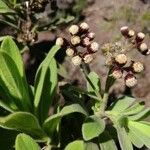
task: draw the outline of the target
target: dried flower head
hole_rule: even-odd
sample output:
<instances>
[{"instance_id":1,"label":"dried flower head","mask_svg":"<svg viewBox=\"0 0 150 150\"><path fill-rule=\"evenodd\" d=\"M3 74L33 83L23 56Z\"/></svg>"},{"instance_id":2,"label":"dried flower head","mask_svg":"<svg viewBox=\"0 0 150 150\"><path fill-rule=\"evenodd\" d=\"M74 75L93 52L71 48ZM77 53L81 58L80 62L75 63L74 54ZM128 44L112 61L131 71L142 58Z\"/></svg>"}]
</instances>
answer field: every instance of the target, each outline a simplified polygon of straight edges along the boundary
<instances>
[{"instance_id":1,"label":"dried flower head","mask_svg":"<svg viewBox=\"0 0 150 150\"><path fill-rule=\"evenodd\" d=\"M84 22L80 24L81 31L88 31L89 29L89 25L85 22Z\"/></svg>"},{"instance_id":2,"label":"dried flower head","mask_svg":"<svg viewBox=\"0 0 150 150\"><path fill-rule=\"evenodd\" d=\"M69 29L69 33L73 35L76 35L79 31L79 27L76 25L72 25Z\"/></svg>"},{"instance_id":3,"label":"dried flower head","mask_svg":"<svg viewBox=\"0 0 150 150\"><path fill-rule=\"evenodd\" d=\"M79 66L81 63L82 62L82 58L80 56L76 55L77 56L72 57L72 62L75 66Z\"/></svg>"},{"instance_id":4,"label":"dried flower head","mask_svg":"<svg viewBox=\"0 0 150 150\"><path fill-rule=\"evenodd\" d=\"M91 54L88 54L84 55L83 59L85 63L90 63L93 59L93 55Z\"/></svg>"},{"instance_id":5,"label":"dried flower head","mask_svg":"<svg viewBox=\"0 0 150 150\"><path fill-rule=\"evenodd\" d=\"M63 46L64 44L64 39L60 37L59 36L56 40L55 44L59 46Z\"/></svg>"},{"instance_id":6,"label":"dried flower head","mask_svg":"<svg viewBox=\"0 0 150 150\"><path fill-rule=\"evenodd\" d=\"M135 73L139 73L143 71L144 69L144 67L142 63L140 62L134 62L132 68L133 66L133 70Z\"/></svg>"},{"instance_id":7,"label":"dried flower head","mask_svg":"<svg viewBox=\"0 0 150 150\"><path fill-rule=\"evenodd\" d=\"M127 61L127 56L124 54L118 54L115 58L115 60L118 64L123 65L125 65Z\"/></svg>"},{"instance_id":8,"label":"dried flower head","mask_svg":"<svg viewBox=\"0 0 150 150\"><path fill-rule=\"evenodd\" d=\"M71 44L74 46L76 46L80 44L81 40L79 36L72 36L71 39Z\"/></svg>"},{"instance_id":9,"label":"dried flower head","mask_svg":"<svg viewBox=\"0 0 150 150\"><path fill-rule=\"evenodd\" d=\"M72 57L73 56L75 52L73 48L67 48L66 52L67 56Z\"/></svg>"},{"instance_id":10,"label":"dried flower head","mask_svg":"<svg viewBox=\"0 0 150 150\"><path fill-rule=\"evenodd\" d=\"M92 52L95 52L99 50L99 44L97 42L93 42L92 44L91 42L90 49Z\"/></svg>"}]
</instances>

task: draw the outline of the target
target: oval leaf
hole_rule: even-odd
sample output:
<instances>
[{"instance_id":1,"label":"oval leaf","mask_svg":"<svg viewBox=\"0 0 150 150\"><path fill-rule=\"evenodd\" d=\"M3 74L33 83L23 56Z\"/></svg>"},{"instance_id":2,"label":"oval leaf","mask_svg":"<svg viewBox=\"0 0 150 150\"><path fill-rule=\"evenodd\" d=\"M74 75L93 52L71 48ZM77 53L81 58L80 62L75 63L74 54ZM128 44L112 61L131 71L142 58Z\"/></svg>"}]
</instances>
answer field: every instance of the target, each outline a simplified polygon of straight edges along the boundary
<instances>
[{"instance_id":1,"label":"oval leaf","mask_svg":"<svg viewBox=\"0 0 150 150\"><path fill-rule=\"evenodd\" d=\"M117 147L114 141L111 137L107 131L104 131L99 137L99 142L101 150L117 150Z\"/></svg>"},{"instance_id":2,"label":"oval leaf","mask_svg":"<svg viewBox=\"0 0 150 150\"><path fill-rule=\"evenodd\" d=\"M5 117L0 117L0 126L6 129L16 130L18 131L25 132L29 134L38 138L40 138L44 136L44 134L35 116L29 113L25 112L17 112L12 114L11 114Z\"/></svg>"},{"instance_id":3,"label":"oval leaf","mask_svg":"<svg viewBox=\"0 0 150 150\"><path fill-rule=\"evenodd\" d=\"M99 136L104 130L105 128L105 124L104 120L101 120L103 119L96 117L98 116L92 116L88 118L87 118L83 124L82 127L82 134L85 141L87 141Z\"/></svg>"},{"instance_id":4,"label":"oval leaf","mask_svg":"<svg viewBox=\"0 0 150 150\"><path fill-rule=\"evenodd\" d=\"M16 139L15 146L15 150L41 150L41 149L37 143L29 136L25 134L19 134Z\"/></svg>"},{"instance_id":5,"label":"oval leaf","mask_svg":"<svg viewBox=\"0 0 150 150\"><path fill-rule=\"evenodd\" d=\"M66 146L65 150L78 150L76 149L81 150L85 150L85 146L84 141L80 140L75 140L77 141L74 141L70 143Z\"/></svg>"}]
</instances>

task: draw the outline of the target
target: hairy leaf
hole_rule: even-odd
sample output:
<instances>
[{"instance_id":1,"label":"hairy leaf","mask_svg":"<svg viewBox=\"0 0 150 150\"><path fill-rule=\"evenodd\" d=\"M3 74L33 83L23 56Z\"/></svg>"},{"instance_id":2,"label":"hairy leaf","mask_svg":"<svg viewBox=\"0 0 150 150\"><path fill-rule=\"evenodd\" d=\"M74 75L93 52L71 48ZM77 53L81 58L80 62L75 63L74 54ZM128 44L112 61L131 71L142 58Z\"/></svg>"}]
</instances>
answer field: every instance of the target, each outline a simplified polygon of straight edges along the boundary
<instances>
[{"instance_id":1,"label":"hairy leaf","mask_svg":"<svg viewBox=\"0 0 150 150\"><path fill-rule=\"evenodd\" d=\"M22 133L18 135L16 139L15 146L15 150L40 150L41 149L37 143L29 136L25 134Z\"/></svg>"},{"instance_id":2,"label":"hairy leaf","mask_svg":"<svg viewBox=\"0 0 150 150\"><path fill-rule=\"evenodd\" d=\"M88 117L85 121L82 126L82 134L85 141L87 141L99 136L104 130L105 128L105 124L104 120L101 120L103 119L96 117L98 116L92 116Z\"/></svg>"},{"instance_id":3,"label":"hairy leaf","mask_svg":"<svg viewBox=\"0 0 150 150\"><path fill-rule=\"evenodd\" d=\"M25 132L31 135L37 137L35 138L40 138L44 136L44 134L35 116L29 113L25 112L18 112L11 114L5 117L0 117L0 126L6 129L16 130L18 131Z\"/></svg>"}]
</instances>

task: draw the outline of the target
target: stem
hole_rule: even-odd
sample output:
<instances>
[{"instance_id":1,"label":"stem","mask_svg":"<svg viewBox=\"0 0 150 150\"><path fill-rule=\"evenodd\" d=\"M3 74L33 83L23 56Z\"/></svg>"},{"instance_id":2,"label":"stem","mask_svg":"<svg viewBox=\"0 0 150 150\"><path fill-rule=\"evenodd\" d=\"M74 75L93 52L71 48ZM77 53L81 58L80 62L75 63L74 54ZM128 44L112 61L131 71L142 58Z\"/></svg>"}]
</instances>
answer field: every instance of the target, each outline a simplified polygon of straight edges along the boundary
<instances>
[{"instance_id":1,"label":"stem","mask_svg":"<svg viewBox=\"0 0 150 150\"><path fill-rule=\"evenodd\" d=\"M109 75L111 75L111 72L112 68L110 68L107 76L105 88L105 92L103 96L101 104L100 109L98 114L103 115L107 106L109 95L109 91L110 87L114 84L115 81L113 77Z\"/></svg>"},{"instance_id":2,"label":"stem","mask_svg":"<svg viewBox=\"0 0 150 150\"><path fill-rule=\"evenodd\" d=\"M103 98L101 104L100 109L99 113L100 111L100 114L104 114L105 110L107 106L109 94L108 93L104 93Z\"/></svg>"}]
</instances>

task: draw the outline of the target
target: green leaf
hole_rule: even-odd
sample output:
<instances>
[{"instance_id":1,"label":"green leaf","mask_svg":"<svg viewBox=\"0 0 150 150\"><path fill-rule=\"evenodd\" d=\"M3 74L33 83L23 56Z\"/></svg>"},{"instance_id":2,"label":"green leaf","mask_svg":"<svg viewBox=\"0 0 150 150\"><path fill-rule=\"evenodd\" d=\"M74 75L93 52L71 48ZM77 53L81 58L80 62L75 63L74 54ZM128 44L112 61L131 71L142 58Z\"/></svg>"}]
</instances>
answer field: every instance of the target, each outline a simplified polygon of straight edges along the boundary
<instances>
[{"instance_id":1,"label":"green leaf","mask_svg":"<svg viewBox=\"0 0 150 150\"><path fill-rule=\"evenodd\" d=\"M0 13L14 13L13 9L12 11L2 0L0 2Z\"/></svg>"},{"instance_id":2,"label":"green leaf","mask_svg":"<svg viewBox=\"0 0 150 150\"><path fill-rule=\"evenodd\" d=\"M63 117L70 114L75 113L80 113L86 116L87 116L87 112L78 104L71 104L73 105L65 106L60 112L60 113L53 115L46 119L43 125L43 126L45 130L45 132L46 132L51 136L54 132L55 131L57 126L60 122L62 117Z\"/></svg>"},{"instance_id":3,"label":"green leaf","mask_svg":"<svg viewBox=\"0 0 150 150\"><path fill-rule=\"evenodd\" d=\"M126 96L124 97L119 99L112 105L110 109L111 109L111 112L119 113L123 112L132 105L135 100L135 98L130 97Z\"/></svg>"},{"instance_id":4,"label":"green leaf","mask_svg":"<svg viewBox=\"0 0 150 150\"><path fill-rule=\"evenodd\" d=\"M55 59L52 59L51 62L48 67L47 70L44 81L43 86L43 88L41 98L38 109L38 117L39 115L42 123L46 117L47 119L49 109L56 90L57 82L57 67ZM41 74L39 72L39 79L42 74L42 71Z\"/></svg>"},{"instance_id":5,"label":"green leaf","mask_svg":"<svg viewBox=\"0 0 150 150\"><path fill-rule=\"evenodd\" d=\"M122 150L133 150L133 147L130 140L129 139L126 132L125 128L122 127L122 129L119 125L115 125L115 127L117 131L119 142Z\"/></svg>"},{"instance_id":6,"label":"green leaf","mask_svg":"<svg viewBox=\"0 0 150 150\"><path fill-rule=\"evenodd\" d=\"M89 80L90 78L90 84L88 81L87 86L87 88L89 92L94 92L95 91L99 92L100 90L101 85L99 76L94 72L90 72L88 76Z\"/></svg>"},{"instance_id":7,"label":"green leaf","mask_svg":"<svg viewBox=\"0 0 150 150\"><path fill-rule=\"evenodd\" d=\"M99 150L99 148L97 144L91 142L87 142L89 143L86 143L85 150Z\"/></svg>"},{"instance_id":8,"label":"green leaf","mask_svg":"<svg viewBox=\"0 0 150 150\"><path fill-rule=\"evenodd\" d=\"M104 131L99 137L99 142L101 150L117 150L117 147L114 141L110 135L107 131Z\"/></svg>"},{"instance_id":9,"label":"green leaf","mask_svg":"<svg viewBox=\"0 0 150 150\"><path fill-rule=\"evenodd\" d=\"M31 107L31 103L28 94L28 92L22 78L24 77L20 76L18 69L15 62L13 60L4 50L0 50L0 85L2 89L4 92L2 96L2 99L4 94L5 94L4 99L4 101L6 97L7 98L12 101L14 101L14 102L19 110L24 110L29 111Z\"/></svg>"},{"instance_id":10,"label":"green leaf","mask_svg":"<svg viewBox=\"0 0 150 150\"><path fill-rule=\"evenodd\" d=\"M70 143L66 146L65 150L78 150L76 149L81 150L85 150L85 145L84 141L80 140L75 140L77 141L74 141Z\"/></svg>"},{"instance_id":11,"label":"green leaf","mask_svg":"<svg viewBox=\"0 0 150 150\"><path fill-rule=\"evenodd\" d=\"M16 130L19 131L24 132L36 137L36 138L40 138L44 136L44 134L35 116L29 113L25 112L17 112L12 114L11 114L5 117L0 117L0 126L6 129Z\"/></svg>"},{"instance_id":12,"label":"green leaf","mask_svg":"<svg viewBox=\"0 0 150 150\"><path fill-rule=\"evenodd\" d=\"M15 111L11 108L14 106L10 106L3 101L5 100L0 100L0 107L1 107L10 112L14 112Z\"/></svg>"},{"instance_id":13,"label":"green leaf","mask_svg":"<svg viewBox=\"0 0 150 150\"><path fill-rule=\"evenodd\" d=\"M49 108L51 103L52 103L52 98L55 91L55 90L57 83L57 68L56 63L54 59L54 57L57 52L60 48L59 46L54 46L47 55L47 56L44 60L39 67L36 75L35 84L35 90L34 105L36 113L40 114L42 118L39 119L44 120L48 115ZM40 105L41 104L43 105Z\"/></svg>"},{"instance_id":14,"label":"green leaf","mask_svg":"<svg viewBox=\"0 0 150 150\"><path fill-rule=\"evenodd\" d=\"M136 103L135 104L124 111L124 115L131 115L136 114L142 111L145 107L145 106L144 102L142 102L138 103L140 102Z\"/></svg>"},{"instance_id":15,"label":"green leaf","mask_svg":"<svg viewBox=\"0 0 150 150\"><path fill-rule=\"evenodd\" d=\"M138 138L139 136L139 138L146 147L150 148L150 141L149 143L150 139L150 133L149 135L150 131L150 124L145 123L141 122L131 121L131 119L128 123L129 132L134 132L134 133Z\"/></svg>"},{"instance_id":16,"label":"green leaf","mask_svg":"<svg viewBox=\"0 0 150 150\"><path fill-rule=\"evenodd\" d=\"M1 51L3 51L9 55L14 61L17 67L21 77L25 76L24 75L24 71L22 58L20 54L19 50L17 46L13 40L12 37L8 36L6 36L2 42L1 45Z\"/></svg>"},{"instance_id":17,"label":"green leaf","mask_svg":"<svg viewBox=\"0 0 150 150\"><path fill-rule=\"evenodd\" d=\"M101 84L99 76L94 72L90 72L88 76L87 77L87 89L89 93L96 93L94 94L100 98L101 98L100 91L101 93Z\"/></svg>"},{"instance_id":18,"label":"green leaf","mask_svg":"<svg viewBox=\"0 0 150 150\"><path fill-rule=\"evenodd\" d=\"M104 130L105 128L105 124L104 120L103 120L100 118L96 116L90 116L92 117L88 117L85 121L82 126L82 134L85 141L87 141L99 136Z\"/></svg>"},{"instance_id":19,"label":"green leaf","mask_svg":"<svg viewBox=\"0 0 150 150\"><path fill-rule=\"evenodd\" d=\"M150 108L147 108L137 114L130 116L128 117L132 120L142 120L146 118L150 115Z\"/></svg>"},{"instance_id":20,"label":"green leaf","mask_svg":"<svg viewBox=\"0 0 150 150\"><path fill-rule=\"evenodd\" d=\"M41 149L37 143L29 136L25 134L19 134L16 139L15 146L15 150L40 150Z\"/></svg>"},{"instance_id":21,"label":"green leaf","mask_svg":"<svg viewBox=\"0 0 150 150\"><path fill-rule=\"evenodd\" d=\"M135 146L139 148L142 148L144 145L142 141L140 139L136 134L134 130L129 130L128 135L128 136L130 139L130 140L133 144Z\"/></svg>"}]
</instances>

